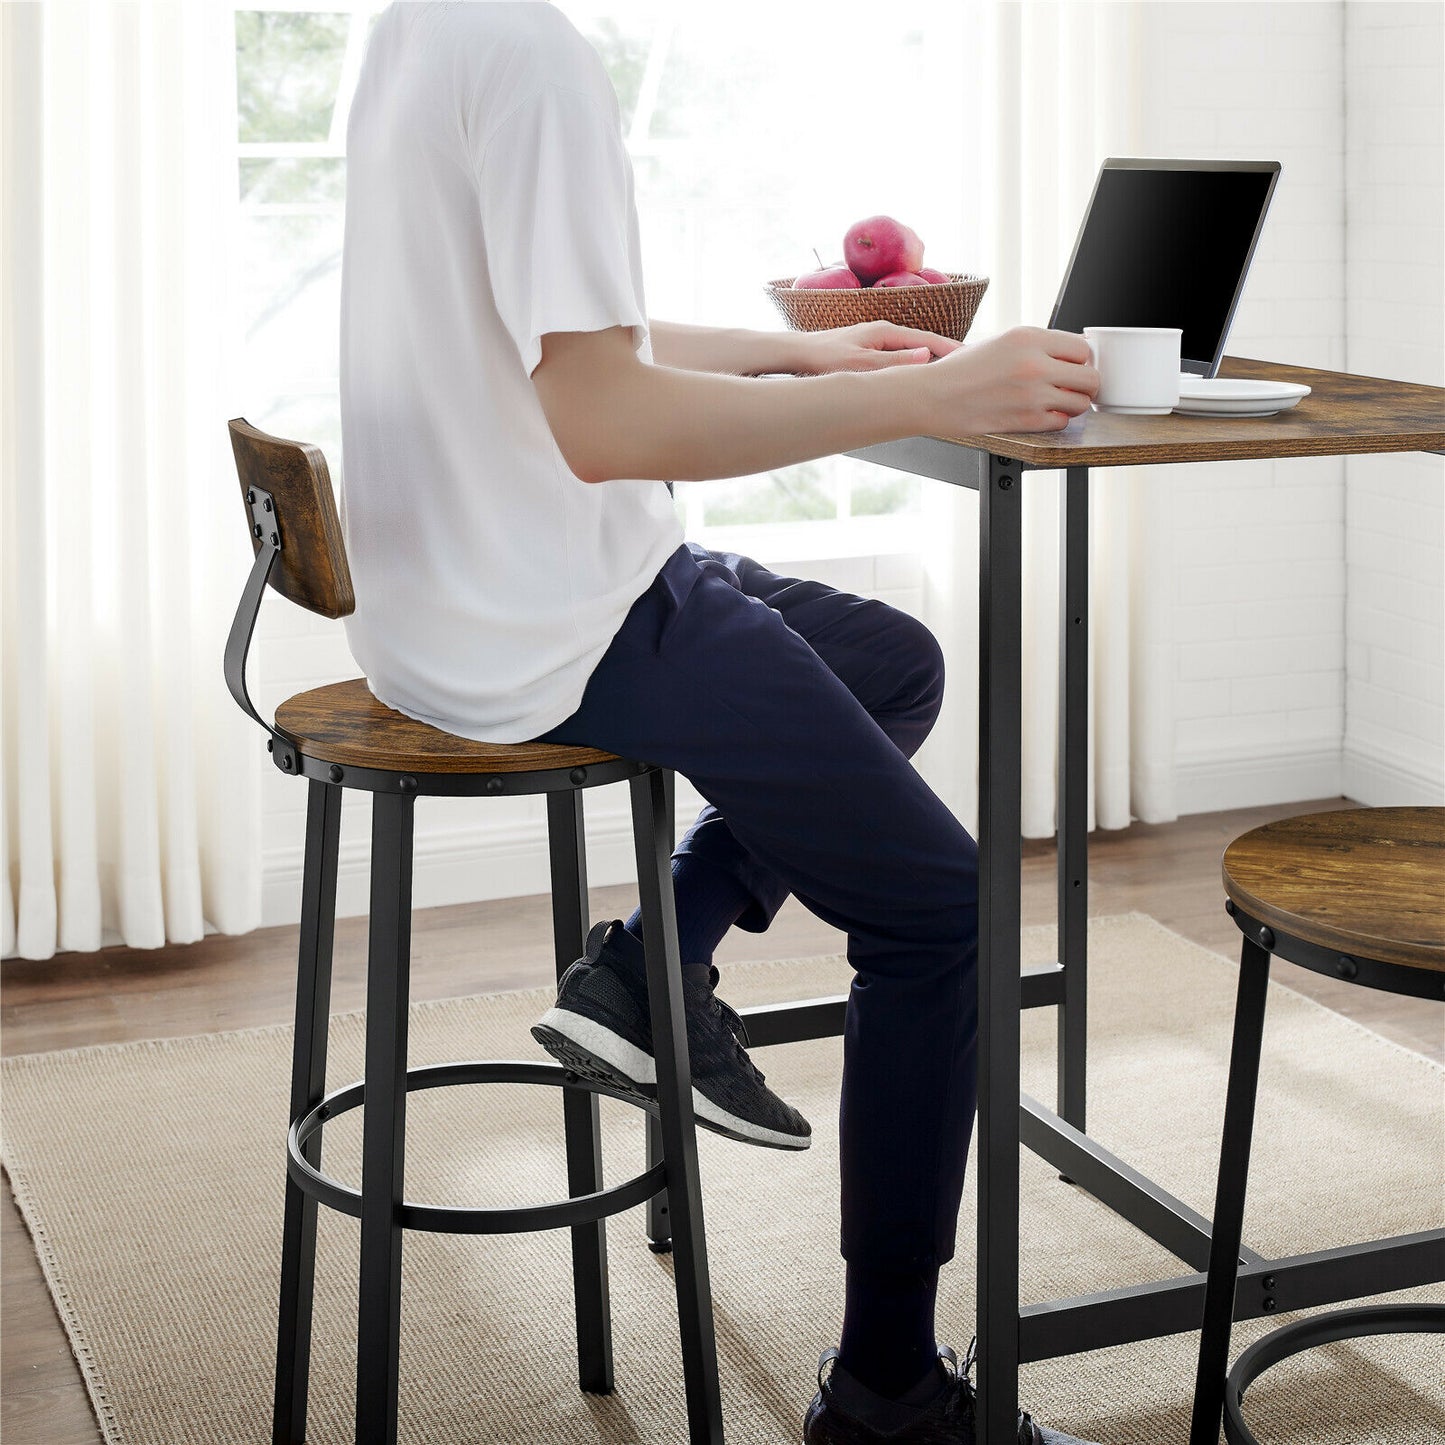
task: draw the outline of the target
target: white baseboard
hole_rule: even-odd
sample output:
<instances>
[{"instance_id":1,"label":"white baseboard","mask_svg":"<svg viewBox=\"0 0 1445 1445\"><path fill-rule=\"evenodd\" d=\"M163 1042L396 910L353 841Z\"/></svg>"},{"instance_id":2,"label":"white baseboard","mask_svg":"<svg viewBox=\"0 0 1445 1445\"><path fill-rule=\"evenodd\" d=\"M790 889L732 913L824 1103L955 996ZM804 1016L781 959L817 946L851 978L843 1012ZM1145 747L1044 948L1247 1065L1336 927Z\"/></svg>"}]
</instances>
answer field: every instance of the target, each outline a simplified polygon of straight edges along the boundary
<instances>
[{"instance_id":1,"label":"white baseboard","mask_svg":"<svg viewBox=\"0 0 1445 1445\"><path fill-rule=\"evenodd\" d=\"M549 862L545 819L520 824L479 823L463 828L417 832L414 840L412 906L416 909L531 895L550 891ZM584 819L589 886L635 882L637 874L630 811L624 802L589 808ZM294 846L268 852L263 867L263 927L299 923L304 841L300 836ZM364 916L369 904L369 839L342 842L338 862L337 917ZM703 801L679 778L677 790L678 837L690 825Z\"/></svg>"},{"instance_id":2,"label":"white baseboard","mask_svg":"<svg viewBox=\"0 0 1445 1445\"><path fill-rule=\"evenodd\" d=\"M1367 806L1403 806L1436 805L1445 803L1445 780L1439 772L1432 775L1422 771L1414 763L1365 753L1347 745L1343 752L1343 794Z\"/></svg>"},{"instance_id":3,"label":"white baseboard","mask_svg":"<svg viewBox=\"0 0 1445 1445\"><path fill-rule=\"evenodd\" d=\"M1221 752L1180 759L1177 770L1177 807L1180 815L1335 797L1345 795L1340 745L1322 744L1307 748L1292 747L1265 754L1253 748L1249 753Z\"/></svg>"}]
</instances>

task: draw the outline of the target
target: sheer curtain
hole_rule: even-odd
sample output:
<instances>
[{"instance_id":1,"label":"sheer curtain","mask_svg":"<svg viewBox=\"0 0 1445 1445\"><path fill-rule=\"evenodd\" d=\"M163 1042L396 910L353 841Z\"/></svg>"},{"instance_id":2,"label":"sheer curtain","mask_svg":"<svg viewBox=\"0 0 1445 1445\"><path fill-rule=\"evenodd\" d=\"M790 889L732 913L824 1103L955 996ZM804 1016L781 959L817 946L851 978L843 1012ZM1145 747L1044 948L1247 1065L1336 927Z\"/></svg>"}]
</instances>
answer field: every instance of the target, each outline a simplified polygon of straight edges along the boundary
<instances>
[{"instance_id":1,"label":"sheer curtain","mask_svg":"<svg viewBox=\"0 0 1445 1445\"><path fill-rule=\"evenodd\" d=\"M1045 325L1100 163L1107 156L1139 153L1137 7L1134 3L1048 3L1044 0L1004 0L969 7L968 85L960 88L961 134L985 138L964 152L964 185L980 202L971 219L968 251L983 258L990 286L974 330L979 339L1019 324ZM1109 828L1174 818L1172 654L1167 645L1169 541L1164 492L1146 487L1147 468L1097 469L1091 472L1090 825ZM947 699L936 732L919 754L918 767L971 830L977 823L977 740L978 502L972 492L931 486L925 490L924 616L944 646L948 670ZM1023 835L1050 836L1055 824L1059 473L1030 473L1023 498Z\"/></svg>"},{"instance_id":2,"label":"sheer curtain","mask_svg":"<svg viewBox=\"0 0 1445 1445\"><path fill-rule=\"evenodd\" d=\"M0 5L0 125L3 129L0 241L4 347L0 365L0 462L3 466L3 677L0 861L0 952L36 958L118 942L144 947L254 928L260 920L259 741L223 688L221 661L227 625L250 560L224 420L237 412L227 394L229 261L236 195L233 7L172 0L56 0Z\"/></svg>"}]
</instances>

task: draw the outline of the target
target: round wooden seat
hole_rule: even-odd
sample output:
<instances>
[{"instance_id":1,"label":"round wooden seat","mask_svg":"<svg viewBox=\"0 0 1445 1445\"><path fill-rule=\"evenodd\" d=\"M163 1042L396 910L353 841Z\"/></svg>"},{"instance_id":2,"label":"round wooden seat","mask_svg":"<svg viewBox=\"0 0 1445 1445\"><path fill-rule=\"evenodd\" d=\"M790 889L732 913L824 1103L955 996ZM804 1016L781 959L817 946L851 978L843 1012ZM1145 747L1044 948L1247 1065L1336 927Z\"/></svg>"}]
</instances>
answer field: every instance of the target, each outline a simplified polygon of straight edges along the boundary
<instances>
[{"instance_id":1,"label":"round wooden seat","mask_svg":"<svg viewBox=\"0 0 1445 1445\"><path fill-rule=\"evenodd\" d=\"M1445 807L1383 807L1316 813L1267 824L1240 836L1223 853L1224 888L1232 903L1262 924L1328 951L1410 968L1445 972Z\"/></svg>"},{"instance_id":2,"label":"round wooden seat","mask_svg":"<svg viewBox=\"0 0 1445 1445\"><path fill-rule=\"evenodd\" d=\"M383 705L370 691L365 678L360 677L294 694L276 709L276 728L303 754L327 763L410 773L490 774L569 769L616 761L616 755L596 749L530 742L506 744L475 741L440 730Z\"/></svg>"}]
</instances>

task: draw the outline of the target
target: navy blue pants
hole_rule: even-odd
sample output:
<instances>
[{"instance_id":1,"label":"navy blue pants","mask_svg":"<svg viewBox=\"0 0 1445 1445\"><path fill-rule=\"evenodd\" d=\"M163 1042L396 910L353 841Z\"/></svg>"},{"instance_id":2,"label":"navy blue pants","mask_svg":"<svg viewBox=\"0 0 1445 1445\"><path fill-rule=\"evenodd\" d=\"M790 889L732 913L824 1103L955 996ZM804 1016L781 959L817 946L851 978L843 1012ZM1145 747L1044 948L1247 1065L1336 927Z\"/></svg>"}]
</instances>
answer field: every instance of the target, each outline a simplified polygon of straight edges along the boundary
<instances>
[{"instance_id":1,"label":"navy blue pants","mask_svg":"<svg viewBox=\"0 0 1445 1445\"><path fill-rule=\"evenodd\" d=\"M975 843L908 761L927 735L942 703L942 658L935 638L921 623L899 610L810 581L777 576L752 559L685 544L672 555L633 607L590 679L577 713L543 736L550 741L595 747L674 769L690 780L708 803L676 851L691 856L686 876L747 893L739 927L764 931L789 893L847 935L847 956L855 972L847 1007L840 1114L843 1256L852 1264L882 1270L930 1268L951 1258L976 1098L977 849ZM679 920L690 905L679 889Z\"/></svg>"}]
</instances>

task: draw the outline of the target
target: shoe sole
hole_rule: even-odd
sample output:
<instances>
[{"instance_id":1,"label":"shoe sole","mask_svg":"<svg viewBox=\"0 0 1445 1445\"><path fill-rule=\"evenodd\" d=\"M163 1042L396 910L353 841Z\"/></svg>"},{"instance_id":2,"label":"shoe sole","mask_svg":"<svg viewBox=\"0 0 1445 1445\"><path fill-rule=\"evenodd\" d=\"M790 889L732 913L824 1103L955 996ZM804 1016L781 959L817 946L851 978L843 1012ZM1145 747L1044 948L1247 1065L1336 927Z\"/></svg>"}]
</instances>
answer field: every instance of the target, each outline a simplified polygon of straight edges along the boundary
<instances>
[{"instance_id":1,"label":"shoe sole","mask_svg":"<svg viewBox=\"0 0 1445 1445\"><path fill-rule=\"evenodd\" d=\"M566 1068L605 1087L642 1101L655 1113L657 1109L655 1061L653 1057L598 1022L565 1009L553 1007L531 1029L533 1038ZM728 1138L760 1146L797 1151L809 1148L812 1136L789 1135L743 1119L724 1110L693 1086L692 1091L695 1122L700 1126Z\"/></svg>"}]
</instances>

